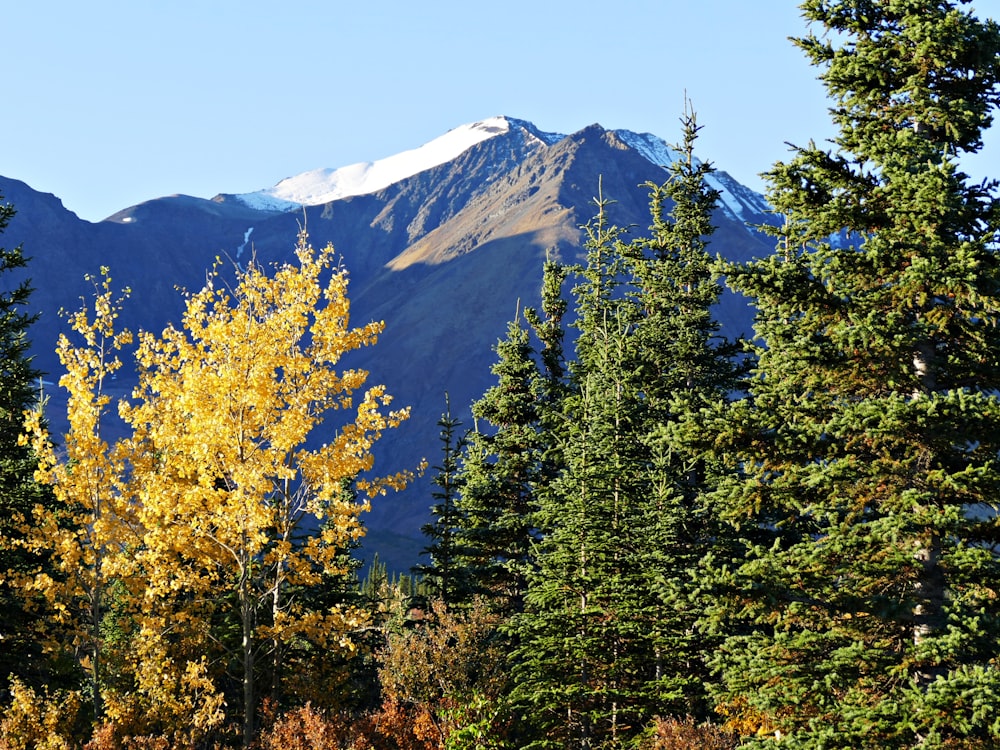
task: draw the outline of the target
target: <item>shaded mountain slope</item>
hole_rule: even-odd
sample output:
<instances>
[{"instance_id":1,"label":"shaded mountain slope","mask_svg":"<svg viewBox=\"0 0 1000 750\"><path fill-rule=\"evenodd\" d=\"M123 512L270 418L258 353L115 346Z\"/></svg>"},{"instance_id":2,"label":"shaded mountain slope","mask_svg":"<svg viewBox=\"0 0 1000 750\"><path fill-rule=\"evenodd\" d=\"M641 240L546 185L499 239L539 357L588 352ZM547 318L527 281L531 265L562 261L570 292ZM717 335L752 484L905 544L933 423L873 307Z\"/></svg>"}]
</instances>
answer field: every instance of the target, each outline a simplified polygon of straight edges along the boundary
<instances>
[{"instance_id":1,"label":"shaded mountain slope","mask_svg":"<svg viewBox=\"0 0 1000 750\"><path fill-rule=\"evenodd\" d=\"M453 160L407 178L376 192L285 212L250 208L236 196L221 195L212 200L176 196L147 201L97 223L83 222L54 198L16 181L0 177L0 194L18 210L1 241L5 245L24 244L36 292L32 304L42 317L31 333L39 365L56 379L55 338L65 327L56 311L76 308L92 289L83 278L107 265L116 284L133 289L124 317L130 327L158 331L183 309L178 287L198 289L217 256L241 263L254 255L260 263L289 260L299 226L305 226L315 247L333 242L351 276L352 320L386 320L386 329L377 347L353 353L345 365L369 368L372 383L384 382L399 404L411 404L414 417L402 428L387 435L376 454L382 471L438 460L437 425L448 391L454 413L470 427L468 407L491 383L492 348L518 309L538 303L542 264L549 253L571 262L580 256L581 225L593 218L597 193L613 201L607 212L612 223L644 232L649 223L646 181L664 182L668 172L631 144L636 136L592 125L559 141L521 121L510 120L510 129L469 148ZM366 546L403 571L413 563L423 542L418 533L431 505L429 476L398 496L377 499L368 518L370 533ZM719 172L719 183L727 188L727 203L717 211L711 250L736 260L770 253L771 243L745 224L766 222L762 199ZM752 314L746 303L728 294L717 314L729 334L749 333ZM56 398L50 409L58 429L61 404ZM131 378L123 374L116 390L128 393Z\"/></svg>"}]
</instances>

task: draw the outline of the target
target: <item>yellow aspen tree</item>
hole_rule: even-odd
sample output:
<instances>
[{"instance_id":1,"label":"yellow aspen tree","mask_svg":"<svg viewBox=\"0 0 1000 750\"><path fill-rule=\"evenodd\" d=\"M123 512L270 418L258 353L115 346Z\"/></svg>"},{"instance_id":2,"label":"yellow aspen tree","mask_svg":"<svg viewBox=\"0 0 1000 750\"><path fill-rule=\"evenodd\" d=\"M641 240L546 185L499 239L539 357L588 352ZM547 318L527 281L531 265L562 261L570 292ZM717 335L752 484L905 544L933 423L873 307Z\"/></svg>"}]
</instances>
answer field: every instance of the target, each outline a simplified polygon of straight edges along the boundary
<instances>
[{"instance_id":1,"label":"yellow aspen tree","mask_svg":"<svg viewBox=\"0 0 1000 750\"><path fill-rule=\"evenodd\" d=\"M244 745L252 743L260 674L266 673L272 685L281 681L283 647L293 639L310 641L319 648L352 651L350 633L363 623L363 613L343 608L307 612L290 592L337 572L338 554L364 531L360 517L371 497L407 483L408 472L366 480L373 468L372 447L385 429L396 427L410 415L408 409L391 410L391 397L382 385L366 386L368 372L336 368L343 354L375 343L383 323L350 327L347 272L334 266L332 245L316 253L302 232L296 248L297 263L280 266L270 275L255 263L237 271L236 282L228 288L216 274L200 292L188 296L181 327L168 326L160 335L140 334L136 355L140 383L120 414L133 430L128 445L131 497L143 535L131 558L135 580L143 580L134 639L137 689L153 703L169 695L221 693L208 685L222 663L237 664L242 691ZM211 628L223 616L238 624L238 644L228 652ZM366 500L346 499L343 480L356 477ZM200 705L200 720L211 721L211 700Z\"/></svg>"},{"instance_id":2,"label":"yellow aspen tree","mask_svg":"<svg viewBox=\"0 0 1000 750\"><path fill-rule=\"evenodd\" d=\"M39 459L36 480L52 486L57 501L53 507L36 506L32 519L25 524L25 545L35 551L49 550L52 568L29 571L16 581L28 601L39 595L52 606L50 649L70 647L89 678L95 717L100 718L103 651L101 633L107 584L114 576L120 550L134 538L131 509L126 505L121 456L116 447L110 446L105 436L111 398L105 387L122 364L119 353L134 340L128 330L115 331L122 300L114 297L107 268L101 268L101 280L88 277L96 289L93 309L84 308L68 317L72 329L83 342L74 344L65 334L57 342L57 353L65 371L58 384L68 392L68 430L59 449L53 444L45 426L41 406L27 414L24 440L30 442Z\"/></svg>"}]
</instances>

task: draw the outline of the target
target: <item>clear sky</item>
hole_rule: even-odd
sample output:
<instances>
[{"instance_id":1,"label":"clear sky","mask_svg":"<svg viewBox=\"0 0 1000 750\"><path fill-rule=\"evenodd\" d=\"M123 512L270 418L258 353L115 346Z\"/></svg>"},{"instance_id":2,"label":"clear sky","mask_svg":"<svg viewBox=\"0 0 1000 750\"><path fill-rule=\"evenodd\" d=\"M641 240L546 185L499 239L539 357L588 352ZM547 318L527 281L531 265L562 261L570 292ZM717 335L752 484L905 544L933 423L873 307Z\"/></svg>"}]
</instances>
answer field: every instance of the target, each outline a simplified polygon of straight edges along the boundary
<instances>
[{"instance_id":1,"label":"clear sky","mask_svg":"<svg viewBox=\"0 0 1000 750\"><path fill-rule=\"evenodd\" d=\"M757 175L788 154L786 144L831 136L826 97L813 69L787 38L805 31L796 0L508 0L486 4L464 0L269 0L20 0L0 8L0 175L24 181L37 190L53 193L82 218L95 221L142 201L177 193L204 197L262 189L306 170L375 160L419 146L457 126L500 114L530 121L542 130L570 133L592 124L652 133L674 143L686 91L703 125L698 154L756 190L764 187ZM1000 123L991 129L984 152L968 167L975 177L1000 177ZM974 0L977 16L1000 18L1000 0Z\"/></svg>"}]
</instances>

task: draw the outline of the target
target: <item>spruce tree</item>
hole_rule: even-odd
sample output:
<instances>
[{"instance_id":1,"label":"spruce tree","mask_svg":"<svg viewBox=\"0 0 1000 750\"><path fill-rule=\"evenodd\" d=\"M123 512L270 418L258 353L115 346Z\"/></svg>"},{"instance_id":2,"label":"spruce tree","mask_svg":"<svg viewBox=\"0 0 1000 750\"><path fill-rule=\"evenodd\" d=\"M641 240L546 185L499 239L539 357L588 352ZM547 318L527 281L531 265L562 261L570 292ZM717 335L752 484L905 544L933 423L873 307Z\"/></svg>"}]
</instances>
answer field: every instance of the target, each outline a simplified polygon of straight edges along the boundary
<instances>
[{"instance_id":1,"label":"spruce tree","mask_svg":"<svg viewBox=\"0 0 1000 750\"><path fill-rule=\"evenodd\" d=\"M18 541L22 539L21 525L29 520L35 504L51 504L51 494L33 480L37 459L29 446L19 444L18 438L24 431L24 411L34 405L39 394L41 372L34 367L29 351L28 329L36 317L25 312L32 290L28 282L21 282L11 290L0 293L0 582L7 577L7 573L22 573L34 568L41 562L36 555L18 547ZM0 583L0 689L5 689L11 677L16 676L38 686L43 680L41 648L33 632L33 623L42 615L37 601L30 606L4 583ZM0 248L0 275L24 267L28 264L21 247L10 249ZM4 231L16 210L0 197L0 232Z\"/></svg>"},{"instance_id":2,"label":"spruce tree","mask_svg":"<svg viewBox=\"0 0 1000 750\"><path fill-rule=\"evenodd\" d=\"M460 489L459 473L461 452L464 444L464 436L456 435L456 431L461 425L461 421L451 415L450 402L446 393L446 409L437 423L440 428L441 463L435 466L436 474L433 480L436 489L431 493L436 502L430 507L434 520L421 528L423 533L431 542L422 552L430 558L430 563L415 566L413 571L422 577L435 596L450 607L467 599L469 592L469 584L465 570L460 564L459 536L463 527L461 511L458 504Z\"/></svg>"},{"instance_id":3,"label":"spruce tree","mask_svg":"<svg viewBox=\"0 0 1000 750\"><path fill-rule=\"evenodd\" d=\"M963 10L965 3L934 0L809 0L800 7L819 32L794 41L822 71L838 132L829 150L810 143L768 172L770 204L783 219L774 256L727 270L733 286L756 300L759 358L748 402L737 404L716 427L716 445L743 473L718 495L740 528L755 531L748 558L736 572L720 571L734 586L729 605L745 632L728 640L717 661L727 683L718 705L749 735L748 745L811 748L997 747L1000 727L989 707L1000 703L1000 677L995 662L1000 645L997 509L1000 496L1000 331L1000 266L997 251L1000 211L994 182L975 184L960 170L960 156L978 151L1000 96L1000 28Z\"/></svg>"},{"instance_id":4,"label":"spruce tree","mask_svg":"<svg viewBox=\"0 0 1000 750\"><path fill-rule=\"evenodd\" d=\"M539 469L539 440L535 388L539 375L528 331L518 319L509 324L507 334L496 346L498 360L491 369L498 381L471 408L476 421L475 429L468 435L459 480L462 486L459 505L463 526L459 536L459 564L470 583L470 593L489 596L496 611L504 615L521 610L526 585L525 578L529 553L534 537L536 503L535 486Z\"/></svg>"},{"instance_id":5,"label":"spruce tree","mask_svg":"<svg viewBox=\"0 0 1000 750\"><path fill-rule=\"evenodd\" d=\"M565 347L566 329L564 319L569 306L562 291L571 268L566 264L550 256L543 267L540 309L529 307L525 309L525 318L539 344L538 358L539 364L533 387L539 434L539 466L535 489L536 503L540 501L562 464L558 442L553 437L561 428L563 423L560 413L563 399L570 392Z\"/></svg>"},{"instance_id":6,"label":"spruce tree","mask_svg":"<svg viewBox=\"0 0 1000 750\"><path fill-rule=\"evenodd\" d=\"M695 158L695 145L700 130L694 111L688 107L682 118L683 141L676 147L669 178L663 185L649 183L651 225L647 236L637 238L623 248L634 288L632 295L641 313L630 346L632 366L641 384L639 402L643 424L638 439L643 442L648 489L640 500L643 521L634 531L640 538L638 568L645 572L646 609L638 614L650 635L653 669L646 673L650 710L680 718L691 716L703 721L711 716L706 688L711 679L708 659L718 642L697 627L706 605L706 594L698 580L700 561L707 556L731 556L732 535L705 498L725 470L688 438L705 408L724 402L738 394L746 370L740 355L744 344L723 338L712 311L723 293L708 247L715 228L711 219L721 193L711 186L712 164Z\"/></svg>"},{"instance_id":7,"label":"spruce tree","mask_svg":"<svg viewBox=\"0 0 1000 750\"><path fill-rule=\"evenodd\" d=\"M701 501L710 476L705 464L689 453L676 427L687 412L727 397L739 378L732 345L720 339L710 310L721 294L706 247L718 193L707 184L712 167L693 158L697 127L693 113L683 119L685 140L666 184L649 184L652 225L647 236L626 241L624 231L607 221L608 201L599 200L597 217L587 228L587 261L575 290L577 335L568 383L561 387L558 408L549 410L542 443L555 446L557 470L539 492L541 538L530 577L525 615L515 618L510 630L518 636L514 697L536 730L531 747L625 747L658 715L707 714L704 687L710 643L694 631L702 607L693 572L698 560L720 540L720 527Z\"/></svg>"},{"instance_id":8,"label":"spruce tree","mask_svg":"<svg viewBox=\"0 0 1000 750\"><path fill-rule=\"evenodd\" d=\"M563 295L563 287L570 270L568 266L551 257L546 260L543 268L540 310L531 307L525 308L525 317L541 346L539 353L541 365L536 381L535 394L538 405L540 422L545 423L565 393L567 365L564 352L565 329L563 319L569 306Z\"/></svg>"},{"instance_id":9,"label":"spruce tree","mask_svg":"<svg viewBox=\"0 0 1000 750\"><path fill-rule=\"evenodd\" d=\"M634 312L620 291L624 270L619 241L621 230L607 222L607 202L599 200L597 217L587 226L587 261L576 289L576 357L570 363L571 383L559 406L560 423L551 438L558 444L562 467L543 496L538 517L541 535L529 581L525 612L514 618L511 628L519 645L513 670L514 697L535 732L529 747L610 747L622 740L635 718L628 691L629 673L637 668L637 650L624 631L640 627L625 614L634 607L640 572L635 569L635 500L643 476L636 461L640 447L633 441L634 392L623 355Z\"/></svg>"},{"instance_id":10,"label":"spruce tree","mask_svg":"<svg viewBox=\"0 0 1000 750\"><path fill-rule=\"evenodd\" d=\"M327 570L313 565L315 581L307 585L295 586L291 592L305 610L319 616L339 609L364 613L367 624L351 633L353 648L347 652L319 647L305 638L286 644L274 642L261 679L261 685L270 685L272 705L283 708L309 703L318 708L357 709L375 706L377 694L377 667L374 654L381 645L377 624L378 612L364 593L359 575L363 562L358 553L361 547L360 538L342 543ZM356 478L347 476L340 481L340 499L348 506L366 503L358 494ZM294 545L299 546L308 542L307 533L295 534ZM329 518L320 523L320 535L335 523ZM275 668L268 673L271 663Z\"/></svg>"}]
</instances>

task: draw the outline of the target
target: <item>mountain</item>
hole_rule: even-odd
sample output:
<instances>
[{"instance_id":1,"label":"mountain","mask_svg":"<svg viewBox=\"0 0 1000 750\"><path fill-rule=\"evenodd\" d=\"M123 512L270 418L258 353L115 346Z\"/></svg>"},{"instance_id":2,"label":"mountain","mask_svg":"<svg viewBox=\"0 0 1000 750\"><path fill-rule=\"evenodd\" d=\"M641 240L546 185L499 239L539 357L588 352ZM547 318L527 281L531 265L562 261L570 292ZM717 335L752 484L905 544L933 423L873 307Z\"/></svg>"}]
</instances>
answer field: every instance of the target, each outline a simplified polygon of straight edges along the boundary
<instances>
[{"instance_id":1,"label":"mountain","mask_svg":"<svg viewBox=\"0 0 1000 750\"><path fill-rule=\"evenodd\" d=\"M425 456L432 466L438 458L438 422L448 392L454 414L471 427L468 407L492 382L493 347L518 309L538 303L542 263L548 253L569 261L581 256L582 225L592 218L597 192L614 201L608 212L612 223L642 231L649 225L647 181L664 182L673 153L660 137L592 125L570 135L549 134L522 120L498 117L455 129L420 148L375 162L304 173L255 193L217 196L210 200L180 195L155 199L125 209L98 223L82 221L57 199L13 179L0 177L0 193L18 211L0 242L7 247L23 243L35 289L31 304L41 317L31 331L36 360L55 382L60 368L53 352L58 334L67 328L57 311L77 309L94 288L84 277L108 266L115 285L132 289L123 320L131 328L159 331L182 312L181 289L201 289L207 270L220 255L242 263L252 254L262 263L290 259L299 225L305 226L315 247L333 242L349 272L353 321L386 320L386 329L376 347L352 353L349 364L370 370L372 383L384 382L399 404L411 404L413 418L400 429L386 434L375 456L383 471L415 466ZM365 548L405 572L424 544L419 529L429 519L430 475L403 493L374 501ZM771 221L764 199L719 170L713 177L722 193L711 249L733 260L770 254L773 243L751 227ZM752 312L745 301L727 294L716 314L729 334L750 333ZM56 389L45 385L55 429L65 408ZM135 380L123 372L114 389L125 396Z\"/></svg>"}]
</instances>

